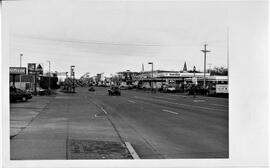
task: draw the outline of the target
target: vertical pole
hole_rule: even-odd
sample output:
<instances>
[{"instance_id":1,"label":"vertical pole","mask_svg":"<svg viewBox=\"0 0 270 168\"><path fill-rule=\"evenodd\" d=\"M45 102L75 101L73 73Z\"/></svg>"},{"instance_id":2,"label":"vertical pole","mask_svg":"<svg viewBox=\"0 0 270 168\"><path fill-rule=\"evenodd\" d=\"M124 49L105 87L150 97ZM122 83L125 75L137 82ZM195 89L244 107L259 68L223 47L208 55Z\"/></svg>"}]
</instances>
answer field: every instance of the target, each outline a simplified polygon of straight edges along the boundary
<instances>
[{"instance_id":1,"label":"vertical pole","mask_svg":"<svg viewBox=\"0 0 270 168\"><path fill-rule=\"evenodd\" d=\"M205 90L206 81L205 77L206 69L206 52L204 52L204 80L203 87ZM204 50L206 51L206 43L204 46Z\"/></svg>"},{"instance_id":2,"label":"vertical pole","mask_svg":"<svg viewBox=\"0 0 270 168\"><path fill-rule=\"evenodd\" d=\"M73 93L75 93L75 73L73 69Z\"/></svg>"},{"instance_id":3,"label":"vertical pole","mask_svg":"<svg viewBox=\"0 0 270 168\"><path fill-rule=\"evenodd\" d=\"M51 90L51 83L50 85L51 81L50 83L51 76L50 63L50 61L48 61L49 63L49 84L48 89Z\"/></svg>"},{"instance_id":4,"label":"vertical pole","mask_svg":"<svg viewBox=\"0 0 270 168\"><path fill-rule=\"evenodd\" d=\"M206 80L205 76L206 70L206 53L209 52L210 52L210 51L206 49L207 44L204 44L204 50L200 50L204 53L204 76L203 87L205 90Z\"/></svg>"},{"instance_id":5,"label":"vertical pole","mask_svg":"<svg viewBox=\"0 0 270 168\"><path fill-rule=\"evenodd\" d=\"M153 76L153 62L152 65L152 92L153 90L153 83L154 85Z\"/></svg>"},{"instance_id":6,"label":"vertical pole","mask_svg":"<svg viewBox=\"0 0 270 168\"><path fill-rule=\"evenodd\" d=\"M227 27L227 71L228 75L227 73L228 79L228 85L229 83L229 27Z\"/></svg>"},{"instance_id":7,"label":"vertical pole","mask_svg":"<svg viewBox=\"0 0 270 168\"><path fill-rule=\"evenodd\" d=\"M12 75L13 79L13 85L15 88L15 75Z\"/></svg>"},{"instance_id":8,"label":"vertical pole","mask_svg":"<svg viewBox=\"0 0 270 168\"><path fill-rule=\"evenodd\" d=\"M21 52L20 57L20 67L21 69L22 62L22 58L23 54ZM21 88L21 73L19 76L19 80L20 84L19 83L20 86L20 90ZM15 85L14 84L14 86L15 86Z\"/></svg>"},{"instance_id":9,"label":"vertical pole","mask_svg":"<svg viewBox=\"0 0 270 168\"><path fill-rule=\"evenodd\" d=\"M36 74L37 74L35 70L34 74L35 72L35 88L34 93L35 91L35 95L37 95L37 81Z\"/></svg>"}]
</instances>

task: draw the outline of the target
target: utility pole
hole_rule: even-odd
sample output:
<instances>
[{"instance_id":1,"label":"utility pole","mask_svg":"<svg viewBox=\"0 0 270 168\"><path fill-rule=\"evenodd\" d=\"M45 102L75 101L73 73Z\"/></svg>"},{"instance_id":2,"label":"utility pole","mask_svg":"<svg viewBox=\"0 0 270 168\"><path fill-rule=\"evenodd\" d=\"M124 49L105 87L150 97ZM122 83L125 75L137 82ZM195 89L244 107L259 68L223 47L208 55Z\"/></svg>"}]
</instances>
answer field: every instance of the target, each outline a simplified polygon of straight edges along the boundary
<instances>
[{"instance_id":1,"label":"utility pole","mask_svg":"<svg viewBox=\"0 0 270 168\"><path fill-rule=\"evenodd\" d=\"M228 85L229 83L229 27L227 27L227 71L228 75L227 73L228 79Z\"/></svg>"},{"instance_id":2,"label":"utility pole","mask_svg":"<svg viewBox=\"0 0 270 168\"><path fill-rule=\"evenodd\" d=\"M203 87L205 90L206 80L205 76L206 70L206 53L211 51L206 49L207 44L204 44L204 50L200 50L204 53L204 78Z\"/></svg>"},{"instance_id":3,"label":"utility pole","mask_svg":"<svg viewBox=\"0 0 270 168\"><path fill-rule=\"evenodd\" d=\"M22 65L22 58L23 54L21 52L20 57L20 69ZM19 75L20 85L20 90L21 88L21 74Z\"/></svg>"},{"instance_id":4,"label":"utility pole","mask_svg":"<svg viewBox=\"0 0 270 168\"><path fill-rule=\"evenodd\" d=\"M147 63L152 65L152 77L151 86L152 92L153 90L153 62L151 62Z\"/></svg>"}]
</instances>

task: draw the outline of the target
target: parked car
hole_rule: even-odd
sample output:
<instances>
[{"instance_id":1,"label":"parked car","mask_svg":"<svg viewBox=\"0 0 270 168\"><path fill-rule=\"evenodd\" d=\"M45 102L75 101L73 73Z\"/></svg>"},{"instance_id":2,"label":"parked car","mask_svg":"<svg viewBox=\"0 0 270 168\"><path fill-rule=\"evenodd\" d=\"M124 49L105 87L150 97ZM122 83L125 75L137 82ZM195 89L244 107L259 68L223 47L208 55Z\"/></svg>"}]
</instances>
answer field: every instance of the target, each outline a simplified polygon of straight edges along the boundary
<instances>
[{"instance_id":1,"label":"parked car","mask_svg":"<svg viewBox=\"0 0 270 168\"><path fill-rule=\"evenodd\" d=\"M95 91L95 88L92 86L90 86L88 90L89 91Z\"/></svg>"},{"instance_id":2,"label":"parked car","mask_svg":"<svg viewBox=\"0 0 270 168\"><path fill-rule=\"evenodd\" d=\"M18 100L25 102L26 101L29 99L33 98L32 97L31 93L24 91L20 89L18 89L14 87L10 87L10 102L16 102Z\"/></svg>"},{"instance_id":3,"label":"parked car","mask_svg":"<svg viewBox=\"0 0 270 168\"><path fill-rule=\"evenodd\" d=\"M122 90L127 90L128 88L128 86L126 85L121 85L120 88Z\"/></svg>"},{"instance_id":4,"label":"parked car","mask_svg":"<svg viewBox=\"0 0 270 168\"><path fill-rule=\"evenodd\" d=\"M116 86L112 86L109 90L108 88L108 92L109 96L115 95L119 95L120 97L121 93L120 88Z\"/></svg>"},{"instance_id":5,"label":"parked car","mask_svg":"<svg viewBox=\"0 0 270 168\"><path fill-rule=\"evenodd\" d=\"M173 86L166 86L163 88L164 92L175 92L176 90L177 89Z\"/></svg>"}]
</instances>

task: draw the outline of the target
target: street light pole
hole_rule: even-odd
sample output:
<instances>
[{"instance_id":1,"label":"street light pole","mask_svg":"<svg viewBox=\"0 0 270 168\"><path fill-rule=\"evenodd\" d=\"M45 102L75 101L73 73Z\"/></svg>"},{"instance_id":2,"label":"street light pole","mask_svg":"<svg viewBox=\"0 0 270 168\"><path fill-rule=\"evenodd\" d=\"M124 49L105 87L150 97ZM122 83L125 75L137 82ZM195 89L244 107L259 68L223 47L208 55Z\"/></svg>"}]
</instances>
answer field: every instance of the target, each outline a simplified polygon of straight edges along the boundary
<instances>
[{"instance_id":1,"label":"street light pole","mask_svg":"<svg viewBox=\"0 0 270 168\"><path fill-rule=\"evenodd\" d=\"M196 67L194 65L193 69L194 75L195 78Z\"/></svg>"},{"instance_id":2,"label":"street light pole","mask_svg":"<svg viewBox=\"0 0 270 168\"><path fill-rule=\"evenodd\" d=\"M74 70L75 66L73 64L71 67L71 73L72 81L72 85L73 93L75 93L75 82L74 84L75 80L74 82L75 74Z\"/></svg>"},{"instance_id":3,"label":"street light pole","mask_svg":"<svg viewBox=\"0 0 270 168\"><path fill-rule=\"evenodd\" d=\"M206 49L207 44L204 44L204 50L200 50L204 53L204 80L203 87L205 90L206 80L205 76L206 70L206 53L211 51Z\"/></svg>"},{"instance_id":4,"label":"street light pole","mask_svg":"<svg viewBox=\"0 0 270 168\"><path fill-rule=\"evenodd\" d=\"M21 52L20 57L20 69L22 65L22 58L23 54ZM19 79L20 81L20 88L21 88L21 73L19 77L20 77Z\"/></svg>"},{"instance_id":5,"label":"street light pole","mask_svg":"<svg viewBox=\"0 0 270 168\"><path fill-rule=\"evenodd\" d=\"M152 92L153 90L153 62L151 62L147 63L152 65L152 77L151 86Z\"/></svg>"}]
</instances>

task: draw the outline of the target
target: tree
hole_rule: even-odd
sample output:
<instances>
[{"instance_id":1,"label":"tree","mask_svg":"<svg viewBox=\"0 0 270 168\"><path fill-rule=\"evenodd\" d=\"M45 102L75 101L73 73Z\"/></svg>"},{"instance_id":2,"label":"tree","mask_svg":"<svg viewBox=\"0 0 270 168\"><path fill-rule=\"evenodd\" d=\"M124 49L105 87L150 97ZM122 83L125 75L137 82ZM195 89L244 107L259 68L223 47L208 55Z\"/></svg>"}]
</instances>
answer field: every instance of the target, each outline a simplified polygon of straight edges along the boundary
<instances>
[{"instance_id":1,"label":"tree","mask_svg":"<svg viewBox=\"0 0 270 168\"><path fill-rule=\"evenodd\" d=\"M225 76L229 75L228 74L228 69L221 66L222 67L215 67L212 69L207 70L210 72L210 75Z\"/></svg>"}]
</instances>

